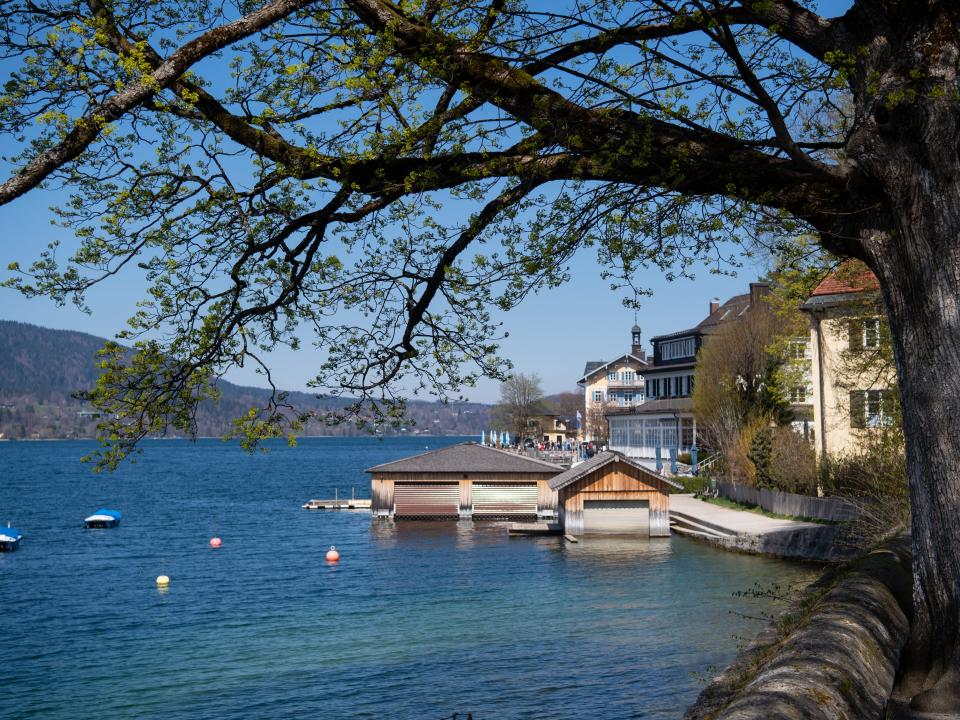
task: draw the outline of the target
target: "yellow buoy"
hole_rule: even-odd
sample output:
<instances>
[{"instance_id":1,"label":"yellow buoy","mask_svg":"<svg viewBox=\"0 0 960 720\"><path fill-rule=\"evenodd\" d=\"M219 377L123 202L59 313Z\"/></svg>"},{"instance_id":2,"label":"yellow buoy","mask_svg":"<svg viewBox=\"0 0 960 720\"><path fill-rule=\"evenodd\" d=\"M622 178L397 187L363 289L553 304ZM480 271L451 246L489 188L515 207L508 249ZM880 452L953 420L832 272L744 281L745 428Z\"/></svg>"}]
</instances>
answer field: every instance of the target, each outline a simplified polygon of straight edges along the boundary
<instances>
[{"instance_id":1,"label":"yellow buoy","mask_svg":"<svg viewBox=\"0 0 960 720\"><path fill-rule=\"evenodd\" d=\"M170 582L170 578L165 575L161 575L156 578L156 582L157 586L164 587L168 586Z\"/></svg>"}]
</instances>

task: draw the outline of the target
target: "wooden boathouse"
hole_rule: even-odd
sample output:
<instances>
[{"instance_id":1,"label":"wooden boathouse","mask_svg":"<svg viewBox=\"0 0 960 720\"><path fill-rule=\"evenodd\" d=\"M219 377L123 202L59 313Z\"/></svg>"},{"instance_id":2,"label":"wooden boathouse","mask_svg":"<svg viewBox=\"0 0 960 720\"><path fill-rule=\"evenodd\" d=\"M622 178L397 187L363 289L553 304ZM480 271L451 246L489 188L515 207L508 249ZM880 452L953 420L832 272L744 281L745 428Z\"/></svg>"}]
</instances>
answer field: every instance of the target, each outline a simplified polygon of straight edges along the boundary
<instances>
[{"instance_id":1,"label":"wooden boathouse","mask_svg":"<svg viewBox=\"0 0 960 720\"><path fill-rule=\"evenodd\" d=\"M557 495L548 482L564 470L559 466L510 451L497 449L468 442L378 465L367 470L371 475L371 513L373 518L420 519L511 519L556 518Z\"/></svg>"},{"instance_id":2,"label":"wooden boathouse","mask_svg":"<svg viewBox=\"0 0 960 720\"><path fill-rule=\"evenodd\" d=\"M670 535L669 516L669 494L672 489L683 489L679 483L664 477L616 452L603 452L552 478L549 484L558 494L558 515L563 532L574 536L597 532L640 534L656 537Z\"/></svg>"}]
</instances>

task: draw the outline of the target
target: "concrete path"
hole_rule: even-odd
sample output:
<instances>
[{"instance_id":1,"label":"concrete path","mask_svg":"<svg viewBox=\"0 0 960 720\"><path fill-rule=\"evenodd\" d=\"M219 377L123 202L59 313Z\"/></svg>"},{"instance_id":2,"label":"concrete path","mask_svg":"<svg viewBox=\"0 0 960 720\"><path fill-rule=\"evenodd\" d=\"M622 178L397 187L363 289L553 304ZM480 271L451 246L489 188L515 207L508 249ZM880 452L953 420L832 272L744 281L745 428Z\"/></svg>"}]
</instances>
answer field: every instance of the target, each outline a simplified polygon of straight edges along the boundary
<instances>
[{"instance_id":1,"label":"concrete path","mask_svg":"<svg viewBox=\"0 0 960 720\"><path fill-rule=\"evenodd\" d=\"M728 535L746 534L761 535L789 530L821 527L816 523L770 518L753 512L727 509L698 499L691 494L670 494L670 511L672 516L676 514L706 527L714 529Z\"/></svg>"}]
</instances>

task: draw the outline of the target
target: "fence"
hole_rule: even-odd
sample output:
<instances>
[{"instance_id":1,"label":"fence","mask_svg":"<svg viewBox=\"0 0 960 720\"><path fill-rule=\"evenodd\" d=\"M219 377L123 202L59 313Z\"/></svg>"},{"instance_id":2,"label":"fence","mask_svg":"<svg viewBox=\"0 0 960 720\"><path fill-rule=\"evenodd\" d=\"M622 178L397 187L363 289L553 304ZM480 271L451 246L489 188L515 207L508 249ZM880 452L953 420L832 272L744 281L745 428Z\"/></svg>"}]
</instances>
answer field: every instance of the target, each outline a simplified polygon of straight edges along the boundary
<instances>
[{"instance_id":1,"label":"fence","mask_svg":"<svg viewBox=\"0 0 960 720\"><path fill-rule=\"evenodd\" d=\"M857 510L848 502L839 498L827 498L813 497L778 491L725 483L719 483L717 487L720 496L740 503L758 505L768 512L793 516L814 518L831 521L843 521L855 519Z\"/></svg>"}]
</instances>

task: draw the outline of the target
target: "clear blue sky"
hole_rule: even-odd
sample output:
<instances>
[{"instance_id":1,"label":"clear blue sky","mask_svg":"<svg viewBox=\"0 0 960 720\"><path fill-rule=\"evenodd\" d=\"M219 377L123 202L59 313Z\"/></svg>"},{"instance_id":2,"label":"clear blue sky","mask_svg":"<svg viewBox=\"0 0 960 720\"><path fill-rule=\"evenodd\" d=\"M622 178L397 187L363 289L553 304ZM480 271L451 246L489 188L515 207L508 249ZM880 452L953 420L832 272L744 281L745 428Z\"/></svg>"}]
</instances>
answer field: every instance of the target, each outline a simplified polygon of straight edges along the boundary
<instances>
[{"instance_id":1,"label":"clear blue sky","mask_svg":"<svg viewBox=\"0 0 960 720\"><path fill-rule=\"evenodd\" d=\"M517 371L538 373L548 394L575 389L586 360L611 359L628 350L634 314L622 306L622 292L612 292L607 281L602 280L594 251L587 249L576 256L571 267L572 281L564 286L529 298L522 306L501 316L503 329L511 335L503 344L503 354L513 361ZM15 292L0 288L0 319L18 320L52 328L73 329L109 338L124 327L142 293L142 283L134 270L115 277L93 290L87 298L93 313L89 316L70 306L60 308L45 299L26 300ZM637 317L647 350L649 337L693 326L706 315L710 298L725 298L742 292L764 269L747 263L735 278L711 275L704 270L693 280L667 281L657 270L649 270L638 284L653 289L653 296L643 299L643 308ZM69 244L71 240L50 224L51 214L46 207L63 198L57 191L34 192L0 209L0 223L4 237L0 268L15 260L27 266L52 239L59 238ZM290 390L304 389L318 360L307 343L306 350L276 352L270 359L276 383ZM468 394L475 401L492 402L498 397L497 383L486 381ZM261 378L249 370L233 371L227 378L241 384L261 385ZM835 0L816 4L827 17L842 12L850 3ZM0 155L11 150L0 137Z\"/></svg>"}]
</instances>

